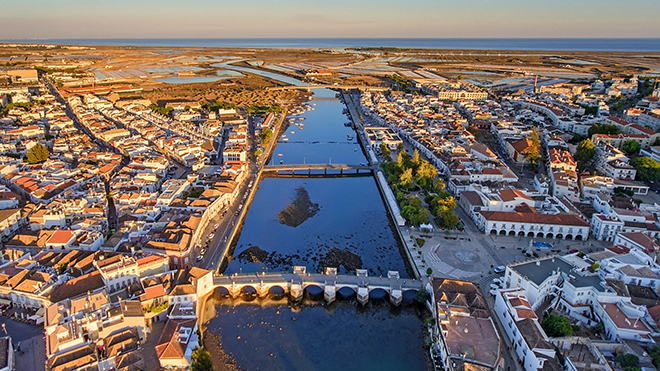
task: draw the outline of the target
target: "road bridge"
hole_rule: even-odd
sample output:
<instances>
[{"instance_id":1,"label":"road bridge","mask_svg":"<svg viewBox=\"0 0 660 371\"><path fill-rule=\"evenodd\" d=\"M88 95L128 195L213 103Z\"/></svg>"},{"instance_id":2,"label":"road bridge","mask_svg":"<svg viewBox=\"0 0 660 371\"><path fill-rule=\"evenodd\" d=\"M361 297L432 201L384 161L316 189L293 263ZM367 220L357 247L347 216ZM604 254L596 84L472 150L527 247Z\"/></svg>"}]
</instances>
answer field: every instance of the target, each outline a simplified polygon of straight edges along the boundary
<instances>
[{"instance_id":1,"label":"road bridge","mask_svg":"<svg viewBox=\"0 0 660 371\"><path fill-rule=\"evenodd\" d=\"M224 288L232 297L236 297L250 289L255 291L259 297L266 297L273 288L278 288L289 294L296 301L302 300L305 288L312 286L320 287L324 292L324 298L329 303L335 300L337 292L343 288L350 288L356 293L358 302L364 305L368 302L371 291L379 289L388 293L390 302L395 305L401 305L404 291L419 291L424 285L423 281L411 279L401 279L398 271L389 271L387 277L369 277L366 269L358 269L355 275L339 275L336 268L326 268L325 274L307 273L305 266L295 266L293 272L242 274L214 276L214 289Z\"/></svg>"},{"instance_id":2,"label":"road bridge","mask_svg":"<svg viewBox=\"0 0 660 371\"><path fill-rule=\"evenodd\" d=\"M369 86L353 85L345 85L323 84L319 84L317 85L295 85L272 87L268 87L267 90L291 90L293 89L310 91L312 89L332 89L349 90L356 89L364 91L385 91L389 88Z\"/></svg>"},{"instance_id":3,"label":"road bridge","mask_svg":"<svg viewBox=\"0 0 660 371\"><path fill-rule=\"evenodd\" d=\"M370 175L374 172L371 166L363 164L358 165L340 164L296 164L294 165L269 165L264 167L262 171L265 176L323 176L366 175ZM312 171L323 171L323 173L312 173Z\"/></svg>"}]
</instances>

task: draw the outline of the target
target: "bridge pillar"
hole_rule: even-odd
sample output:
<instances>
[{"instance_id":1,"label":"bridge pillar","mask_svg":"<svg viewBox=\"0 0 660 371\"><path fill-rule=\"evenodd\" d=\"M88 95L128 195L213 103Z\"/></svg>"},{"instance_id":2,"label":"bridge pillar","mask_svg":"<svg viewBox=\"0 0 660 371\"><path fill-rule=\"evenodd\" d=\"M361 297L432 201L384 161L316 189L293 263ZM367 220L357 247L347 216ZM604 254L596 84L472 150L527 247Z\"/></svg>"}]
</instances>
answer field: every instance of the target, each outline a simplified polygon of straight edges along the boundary
<instances>
[{"instance_id":1,"label":"bridge pillar","mask_svg":"<svg viewBox=\"0 0 660 371\"><path fill-rule=\"evenodd\" d=\"M290 294L292 299L297 302L298 301L302 300L303 296L303 292L304 292L302 283L295 283L292 281L290 285Z\"/></svg>"},{"instance_id":2,"label":"bridge pillar","mask_svg":"<svg viewBox=\"0 0 660 371\"><path fill-rule=\"evenodd\" d=\"M402 295L402 291L399 289L393 289L393 287L390 291L390 301L393 305L398 306L402 303L403 296Z\"/></svg>"},{"instance_id":3,"label":"bridge pillar","mask_svg":"<svg viewBox=\"0 0 660 371\"><path fill-rule=\"evenodd\" d=\"M324 298L328 303L332 303L335 300L336 296L336 286L335 282L328 282L326 281L324 289Z\"/></svg>"},{"instance_id":4,"label":"bridge pillar","mask_svg":"<svg viewBox=\"0 0 660 371\"><path fill-rule=\"evenodd\" d=\"M237 286L235 282L232 282L231 286L228 286L227 288L229 293L232 298L235 298L239 296L241 291L241 288Z\"/></svg>"},{"instance_id":5,"label":"bridge pillar","mask_svg":"<svg viewBox=\"0 0 660 371\"><path fill-rule=\"evenodd\" d=\"M260 298L265 298L269 293L269 287L262 282L256 288L257 293Z\"/></svg>"},{"instance_id":6,"label":"bridge pillar","mask_svg":"<svg viewBox=\"0 0 660 371\"><path fill-rule=\"evenodd\" d=\"M365 305L366 305L369 300L369 292L367 287L358 287L357 294L357 299L360 304Z\"/></svg>"}]
</instances>

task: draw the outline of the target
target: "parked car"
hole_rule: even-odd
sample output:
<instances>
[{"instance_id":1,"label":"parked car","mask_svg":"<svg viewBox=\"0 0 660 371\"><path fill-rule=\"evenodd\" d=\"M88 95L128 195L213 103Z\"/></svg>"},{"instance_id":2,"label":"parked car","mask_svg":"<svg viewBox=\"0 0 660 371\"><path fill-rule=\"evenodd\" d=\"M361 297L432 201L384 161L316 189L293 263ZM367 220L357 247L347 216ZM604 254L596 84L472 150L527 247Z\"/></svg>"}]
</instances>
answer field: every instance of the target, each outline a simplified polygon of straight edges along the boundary
<instances>
[{"instance_id":1,"label":"parked car","mask_svg":"<svg viewBox=\"0 0 660 371\"><path fill-rule=\"evenodd\" d=\"M504 281L500 278L495 278L494 280L493 278L493 283L499 285L501 285L503 282Z\"/></svg>"},{"instance_id":2,"label":"parked car","mask_svg":"<svg viewBox=\"0 0 660 371\"><path fill-rule=\"evenodd\" d=\"M490 284L490 288L494 290L498 290L500 287L498 285L494 284Z\"/></svg>"},{"instance_id":3,"label":"parked car","mask_svg":"<svg viewBox=\"0 0 660 371\"><path fill-rule=\"evenodd\" d=\"M494 268L493 271L495 273L501 273L505 272L506 268L504 265L502 265Z\"/></svg>"},{"instance_id":4,"label":"parked car","mask_svg":"<svg viewBox=\"0 0 660 371\"><path fill-rule=\"evenodd\" d=\"M198 255L196 259L197 263L198 262L202 261L203 257L203 255Z\"/></svg>"}]
</instances>

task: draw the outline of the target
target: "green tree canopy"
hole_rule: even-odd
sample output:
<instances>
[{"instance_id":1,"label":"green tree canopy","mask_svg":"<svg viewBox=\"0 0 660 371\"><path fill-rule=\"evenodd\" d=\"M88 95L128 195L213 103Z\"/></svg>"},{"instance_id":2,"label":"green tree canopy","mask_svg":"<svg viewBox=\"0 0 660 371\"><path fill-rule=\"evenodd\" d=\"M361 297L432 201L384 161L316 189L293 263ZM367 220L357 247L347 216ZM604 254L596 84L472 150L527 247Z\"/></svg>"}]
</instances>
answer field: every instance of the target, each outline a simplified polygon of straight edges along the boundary
<instances>
[{"instance_id":1,"label":"green tree canopy","mask_svg":"<svg viewBox=\"0 0 660 371\"><path fill-rule=\"evenodd\" d=\"M563 316L559 315L549 315L544 318L542 325L543 329L549 337L554 337L573 336L573 329L571 324L569 320Z\"/></svg>"},{"instance_id":2,"label":"green tree canopy","mask_svg":"<svg viewBox=\"0 0 660 371\"><path fill-rule=\"evenodd\" d=\"M202 347L198 347L193 350L192 357L192 371L215 371L212 362L211 354Z\"/></svg>"},{"instance_id":3,"label":"green tree canopy","mask_svg":"<svg viewBox=\"0 0 660 371\"><path fill-rule=\"evenodd\" d=\"M27 153L27 162L30 164L35 164L40 163L45 161L49 158L50 154L47 148L40 143L36 143Z\"/></svg>"},{"instance_id":4,"label":"green tree canopy","mask_svg":"<svg viewBox=\"0 0 660 371\"><path fill-rule=\"evenodd\" d=\"M526 149L523 152L525 160L526 161L534 165L534 166L538 166L541 159L541 149L539 131L535 128L530 135L531 145Z\"/></svg>"},{"instance_id":5,"label":"green tree canopy","mask_svg":"<svg viewBox=\"0 0 660 371\"><path fill-rule=\"evenodd\" d=\"M637 179L644 181L655 181L660 180L660 163L649 157L643 156L641 157L637 157L631 160L630 163L637 171Z\"/></svg>"},{"instance_id":6,"label":"green tree canopy","mask_svg":"<svg viewBox=\"0 0 660 371\"><path fill-rule=\"evenodd\" d=\"M415 180L419 186L426 190L431 190L433 184L433 180L437 175L437 170L431 164L426 161L421 161L420 165L417 169L417 171L415 176Z\"/></svg>"},{"instance_id":7,"label":"green tree canopy","mask_svg":"<svg viewBox=\"0 0 660 371\"><path fill-rule=\"evenodd\" d=\"M618 126L611 124L594 124L589 128L588 133L588 137L592 137L594 133L595 134L618 134L621 132Z\"/></svg>"},{"instance_id":8,"label":"green tree canopy","mask_svg":"<svg viewBox=\"0 0 660 371\"><path fill-rule=\"evenodd\" d=\"M629 155L633 154L637 154L640 150L641 149L641 145L636 141L631 139L624 142L621 149Z\"/></svg>"},{"instance_id":9,"label":"green tree canopy","mask_svg":"<svg viewBox=\"0 0 660 371\"><path fill-rule=\"evenodd\" d=\"M413 173L411 168L407 168L401 175L399 179L401 187L404 189L409 189L412 187L413 183Z\"/></svg>"},{"instance_id":10,"label":"green tree canopy","mask_svg":"<svg viewBox=\"0 0 660 371\"><path fill-rule=\"evenodd\" d=\"M380 148L381 152L387 161L388 160L389 160L390 155L390 151L388 147L385 143L381 143Z\"/></svg>"},{"instance_id":11,"label":"green tree canopy","mask_svg":"<svg viewBox=\"0 0 660 371\"><path fill-rule=\"evenodd\" d=\"M454 228L458 225L459 219L457 215L452 212L448 212L446 213L442 213L440 216L441 221L440 222L440 227L441 227L445 229L450 229Z\"/></svg>"},{"instance_id":12,"label":"green tree canopy","mask_svg":"<svg viewBox=\"0 0 660 371\"><path fill-rule=\"evenodd\" d=\"M621 366L625 370L629 368L629 367L636 368L639 366L639 359L636 355L629 353L625 354L619 354L616 358L616 360Z\"/></svg>"},{"instance_id":13,"label":"green tree canopy","mask_svg":"<svg viewBox=\"0 0 660 371\"><path fill-rule=\"evenodd\" d=\"M582 164L587 163L592 160L596 153L595 149L595 145L593 143L590 139L586 139L578 144L577 149L575 155L575 159Z\"/></svg>"}]
</instances>

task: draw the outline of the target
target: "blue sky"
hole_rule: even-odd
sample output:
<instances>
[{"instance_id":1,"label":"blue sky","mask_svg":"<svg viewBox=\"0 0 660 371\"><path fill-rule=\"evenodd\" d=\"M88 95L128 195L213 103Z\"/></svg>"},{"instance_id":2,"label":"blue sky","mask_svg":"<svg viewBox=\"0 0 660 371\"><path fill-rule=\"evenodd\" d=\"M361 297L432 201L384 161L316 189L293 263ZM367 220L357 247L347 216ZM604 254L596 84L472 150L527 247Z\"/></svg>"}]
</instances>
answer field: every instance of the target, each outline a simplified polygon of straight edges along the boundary
<instances>
[{"instance_id":1,"label":"blue sky","mask_svg":"<svg viewBox=\"0 0 660 371\"><path fill-rule=\"evenodd\" d=\"M419 37L444 38L517 37L522 38L553 37L660 37L660 0L558 0L554 1L538 0L351 0L239 0L230 2L221 0L113 0L3 0L0 15L0 39L17 38L164 38L309 37Z\"/></svg>"}]
</instances>

